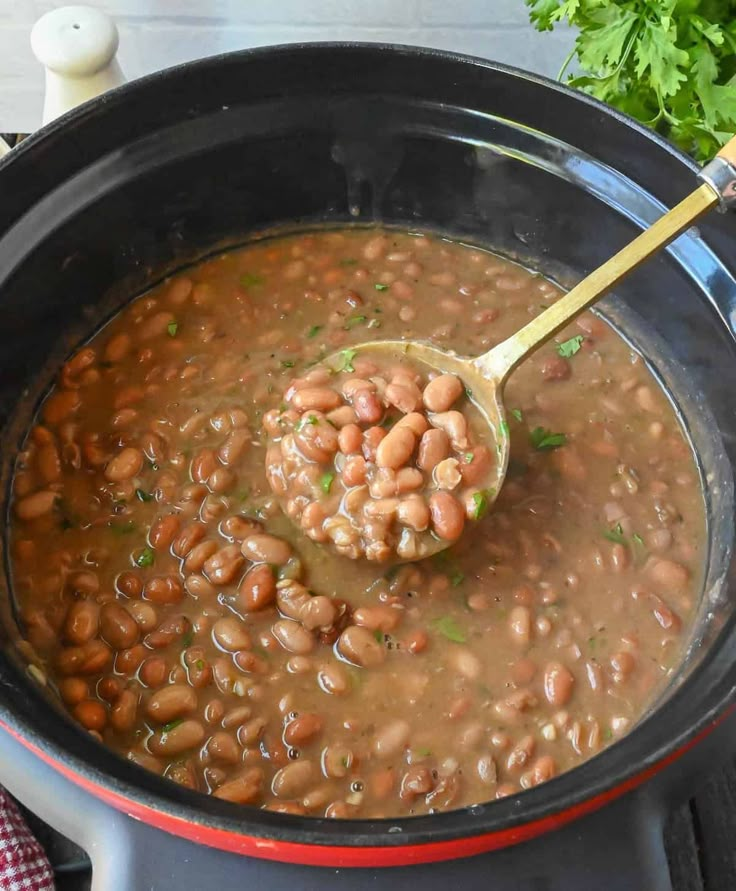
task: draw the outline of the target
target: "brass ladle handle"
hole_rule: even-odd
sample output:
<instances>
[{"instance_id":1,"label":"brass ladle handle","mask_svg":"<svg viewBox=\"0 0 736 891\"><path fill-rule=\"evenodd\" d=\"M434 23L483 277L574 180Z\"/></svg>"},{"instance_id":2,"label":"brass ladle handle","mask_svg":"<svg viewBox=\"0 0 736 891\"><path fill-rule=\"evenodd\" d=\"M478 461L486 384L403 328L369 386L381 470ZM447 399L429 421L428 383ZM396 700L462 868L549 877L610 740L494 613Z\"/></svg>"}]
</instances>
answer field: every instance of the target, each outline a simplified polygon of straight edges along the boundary
<instances>
[{"instance_id":1,"label":"brass ladle handle","mask_svg":"<svg viewBox=\"0 0 736 891\"><path fill-rule=\"evenodd\" d=\"M688 228L705 213L719 203L724 208L736 202L736 137L733 137L699 175L702 184L693 192L551 306L514 334L488 352L473 360L474 367L486 378L501 386L513 370L528 356L609 291L634 269Z\"/></svg>"}]
</instances>

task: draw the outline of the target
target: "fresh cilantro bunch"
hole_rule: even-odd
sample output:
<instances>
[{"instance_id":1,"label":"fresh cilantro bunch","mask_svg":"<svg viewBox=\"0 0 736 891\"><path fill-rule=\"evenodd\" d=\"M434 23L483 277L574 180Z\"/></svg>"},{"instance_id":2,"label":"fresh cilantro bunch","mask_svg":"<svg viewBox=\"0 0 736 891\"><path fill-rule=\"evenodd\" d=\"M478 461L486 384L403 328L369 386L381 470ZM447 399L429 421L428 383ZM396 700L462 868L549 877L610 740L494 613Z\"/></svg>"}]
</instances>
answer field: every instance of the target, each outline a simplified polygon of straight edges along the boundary
<instances>
[{"instance_id":1,"label":"fresh cilantro bunch","mask_svg":"<svg viewBox=\"0 0 736 891\"><path fill-rule=\"evenodd\" d=\"M533 22L539 31L551 30L559 22L566 21L579 30L576 44L558 76L561 81L574 55L578 58L581 74L568 76L568 83L617 108L653 128L699 160L708 160L736 131L736 0L525 0Z\"/></svg>"}]
</instances>

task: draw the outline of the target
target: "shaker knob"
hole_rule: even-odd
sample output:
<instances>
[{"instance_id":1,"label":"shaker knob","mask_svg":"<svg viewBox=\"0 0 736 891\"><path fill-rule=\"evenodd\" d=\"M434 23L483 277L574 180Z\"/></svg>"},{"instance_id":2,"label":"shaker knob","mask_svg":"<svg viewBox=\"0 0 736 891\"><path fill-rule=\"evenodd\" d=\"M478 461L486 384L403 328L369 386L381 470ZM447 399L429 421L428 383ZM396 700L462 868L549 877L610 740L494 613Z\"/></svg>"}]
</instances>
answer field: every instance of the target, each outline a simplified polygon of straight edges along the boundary
<instances>
[{"instance_id":1,"label":"shaker knob","mask_svg":"<svg viewBox=\"0 0 736 891\"><path fill-rule=\"evenodd\" d=\"M119 42L117 27L109 16L94 8L83 6L68 6L51 11L38 20L31 33L31 46L35 56L46 68L46 88L42 123L47 123L83 102L125 82L123 73L115 57Z\"/></svg>"}]
</instances>

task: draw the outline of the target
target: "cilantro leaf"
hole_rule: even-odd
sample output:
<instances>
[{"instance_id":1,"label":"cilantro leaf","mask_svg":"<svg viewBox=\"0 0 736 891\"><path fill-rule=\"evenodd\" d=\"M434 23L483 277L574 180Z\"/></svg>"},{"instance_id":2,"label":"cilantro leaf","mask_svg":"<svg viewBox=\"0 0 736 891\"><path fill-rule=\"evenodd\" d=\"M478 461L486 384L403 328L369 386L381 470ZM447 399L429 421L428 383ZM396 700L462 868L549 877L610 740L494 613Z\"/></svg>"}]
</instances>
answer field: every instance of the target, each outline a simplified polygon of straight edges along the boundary
<instances>
[{"instance_id":1,"label":"cilantro leaf","mask_svg":"<svg viewBox=\"0 0 736 891\"><path fill-rule=\"evenodd\" d=\"M575 48L563 65L559 77L561 81L573 56L577 56L580 72L567 77L568 83L629 114L674 142L700 160L709 160L736 130L736 35L733 0L561 0L525 0L532 23L542 32L564 23L577 29Z\"/></svg>"},{"instance_id":2,"label":"cilantro leaf","mask_svg":"<svg viewBox=\"0 0 736 891\"><path fill-rule=\"evenodd\" d=\"M282 360L281 362L281 366L286 369L290 369L294 367L296 363L295 362L294 360Z\"/></svg>"},{"instance_id":3,"label":"cilantro leaf","mask_svg":"<svg viewBox=\"0 0 736 891\"><path fill-rule=\"evenodd\" d=\"M163 725L162 730L164 734L169 732L173 730L174 728L178 726L183 722L183 718L177 718Z\"/></svg>"},{"instance_id":4,"label":"cilantro leaf","mask_svg":"<svg viewBox=\"0 0 736 891\"><path fill-rule=\"evenodd\" d=\"M176 336L178 329L178 324L176 321L172 321L167 324L167 329L168 335L172 337Z\"/></svg>"},{"instance_id":5,"label":"cilantro leaf","mask_svg":"<svg viewBox=\"0 0 736 891\"><path fill-rule=\"evenodd\" d=\"M308 331L307 336L309 339L313 338L322 330L323 326L321 325L312 325Z\"/></svg>"},{"instance_id":6,"label":"cilantro leaf","mask_svg":"<svg viewBox=\"0 0 736 891\"><path fill-rule=\"evenodd\" d=\"M577 335L557 345L557 353L564 358L569 358L575 355L581 348L582 343L585 338L581 335Z\"/></svg>"},{"instance_id":7,"label":"cilantro leaf","mask_svg":"<svg viewBox=\"0 0 736 891\"><path fill-rule=\"evenodd\" d=\"M550 450L564 446L567 442L566 434L562 433L554 433L547 429L542 427L537 427L530 431L529 436L531 445L537 450Z\"/></svg>"},{"instance_id":8,"label":"cilantro leaf","mask_svg":"<svg viewBox=\"0 0 736 891\"><path fill-rule=\"evenodd\" d=\"M322 475L320 479L320 486L322 490L325 494L329 494L332 484L335 478L335 473L327 472Z\"/></svg>"},{"instance_id":9,"label":"cilantro leaf","mask_svg":"<svg viewBox=\"0 0 736 891\"><path fill-rule=\"evenodd\" d=\"M352 363L354 358L357 354L357 351L352 349L345 349L340 352L338 362L335 368L336 373L345 371L350 372L354 372L355 370Z\"/></svg>"},{"instance_id":10,"label":"cilantro leaf","mask_svg":"<svg viewBox=\"0 0 736 891\"><path fill-rule=\"evenodd\" d=\"M453 617L449 616L444 616L437 619L432 622L433 627L448 640L459 643L466 643L466 638L464 633L457 624Z\"/></svg>"},{"instance_id":11,"label":"cilantro leaf","mask_svg":"<svg viewBox=\"0 0 736 891\"><path fill-rule=\"evenodd\" d=\"M626 540L623 530L620 523L618 523L611 529L605 530L603 534L605 538L616 543L624 544Z\"/></svg>"},{"instance_id":12,"label":"cilantro leaf","mask_svg":"<svg viewBox=\"0 0 736 891\"><path fill-rule=\"evenodd\" d=\"M367 322L367 316L363 315L357 315L348 319L345 324L344 327L345 330L350 330L358 325Z\"/></svg>"},{"instance_id":13,"label":"cilantro leaf","mask_svg":"<svg viewBox=\"0 0 736 891\"><path fill-rule=\"evenodd\" d=\"M148 502L153 500L154 496L151 494L146 492L140 488L135 489L135 494L138 500L142 502Z\"/></svg>"},{"instance_id":14,"label":"cilantro leaf","mask_svg":"<svg viewBox=\"0 0 736 891\"><path fill-rule=\"evenodd\" d=\"M144 568L150 567L154 564L155 554L153 550L149 547L145 547L138 556L135 561L138 566Z\"/></svg>"},{"instance_id":15,"label":"cilantro leaf","mask_svg":"<svg viewBox=\"0 0 736 891\"><path fill-rule=\"evenodd\" d=\"M510 413L518 422L522 422L523 421L523 417L522 413L520 409L511 409Z\"/></svg>"},{"instance_id":16,"label":"cilantro leaf","mask_svg":"<svg viewBox=\"0 0 736 891\"><path fill-rule=\"evenodd\" d=\"M389 286L390 285L379 283L375 283L374 286L375 290L381 292L388 290Z\"/></svg>"},{"instance_id":17,"label":"cilantro leaf","mask_svg":"<svg viewBox=\"0 0 736 891\"><path fill-rule=\"evenodd\" d=\"M487 513L490 503L495 495L495 489L488 489L473 493L472 498L474 507L472 517L475 520L480 520Z\"/></svg>"},{"instance_id":18,"label":"cilantro leaf","mask_svg":"<svg viewBox=\"0 0 736 891\"><path fill-rule=\"evenodd\" d=\"M251 273L244 273L239 280L240 284L243 288L247 288L261 285L265 282L263 276Z\"/></svg>"}]
</instances>

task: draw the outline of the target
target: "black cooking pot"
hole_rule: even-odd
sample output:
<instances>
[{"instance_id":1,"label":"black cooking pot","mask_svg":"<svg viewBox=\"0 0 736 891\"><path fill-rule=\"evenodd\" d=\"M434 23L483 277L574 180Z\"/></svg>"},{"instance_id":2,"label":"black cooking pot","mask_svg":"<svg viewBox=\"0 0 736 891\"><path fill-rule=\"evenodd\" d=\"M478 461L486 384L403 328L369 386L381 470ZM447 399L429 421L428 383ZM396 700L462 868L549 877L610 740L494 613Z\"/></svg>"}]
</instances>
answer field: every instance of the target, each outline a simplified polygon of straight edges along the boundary
<instances>
[{"instance_id":1,"label":"black cooking pot","mask_svg":"<svg viewBox=\"0 0 736 891\"><path fill-rule=\"evenodd\" d=\"M276 47L213 58L146 78L85 105L27 140L0 164L0 392L3 423L2 482L5 504L13 460L38 398L64 355L125 299L180 264L257 230L301 224L382 222L438 230L494 248L569 281L594 267L695 186L693 163L622 115L546 80L486 62L426 50L341 44ZM736 460L736 293L733 218L714 215L629 279L604 310L647 355L670 389L693 439L704 474L710 540L702 605L687 657L660 701L629 735L584 765L531 791L491 804L433 816L381 821L337 821L281 815L206 798L143 770L103 748L56 707L18 658L6 554L0 589L4 605L0 678L0 781L92 854L96 887L121 891L145 888L203 889L215 882L253 882L270 888L373 888L383 880L395 887L591 888L669 888L661 837L661 817L672 801L691 792L697 769L726 753L736 733L732 712L735 679L733 464Z\"/></svg>"}]
</instances>

